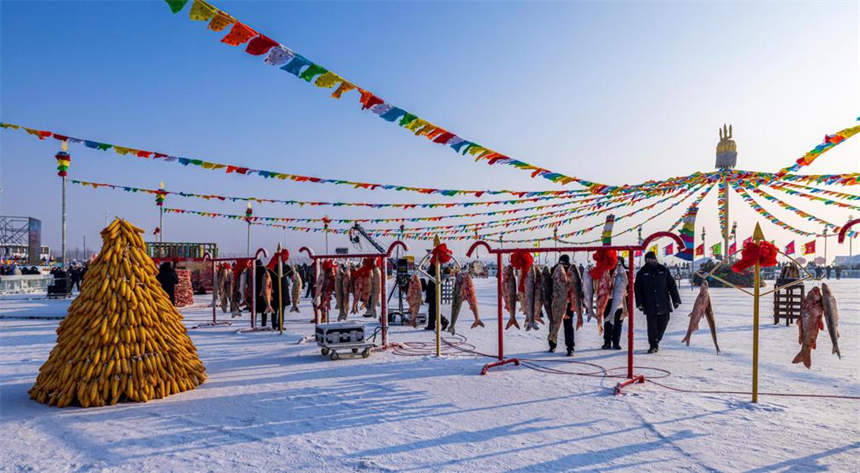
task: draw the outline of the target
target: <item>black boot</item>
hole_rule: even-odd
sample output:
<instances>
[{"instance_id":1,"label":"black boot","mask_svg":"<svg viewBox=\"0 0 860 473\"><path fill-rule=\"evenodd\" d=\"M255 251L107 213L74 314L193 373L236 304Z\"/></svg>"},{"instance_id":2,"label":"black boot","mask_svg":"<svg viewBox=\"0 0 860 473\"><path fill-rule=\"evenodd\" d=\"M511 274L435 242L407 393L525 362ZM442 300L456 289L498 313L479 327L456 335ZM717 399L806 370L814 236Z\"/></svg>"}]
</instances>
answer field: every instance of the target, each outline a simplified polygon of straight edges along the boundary
<instances>
[{"instance_id":1,"label":"black boot","mask_svg":"<svg viewBox=\"0 0 860 473\"><path fill-rule=\"evenodd\" d=\"M550 353L554 353L556 349L557 345L557 343L553 341L549 340L548 342L549 346L549 351Z\"/></svg>"},{"instance_id":2,"label":"black boot","mask_svg":"<svg viewBox=\"0 0 860 473\"><path fill-rule=\"evenodd\" d=\"M648 350L647 353L649 354L653 354L657 352L657 348L656 347L652 345Z\"/></svg>"},{"instance_id":3,"label":"black boot","mask_svg":"<svg viewBox=\"0 0 860 473\"><path fill-rule=\"evenodd\" d=\"M611 345L609 341L604 341L604 343L601 348L605 350L606 350L611 348Z\"/></svg>"},{"instance_id":4,"label":"black boot","mask_svg":"<svg viewBox=\"0 0 860 473\"><path fill-rule=\"evenodd\" d=\"M567 356L572 357L574 353L574 347L567 347Z\"/></svg>"},{"instance_id":5,"label":"black boot","mask_svg":"<svg viewBox=\"0 0 860 473\"><path fill-rule=\"evenodd\" d=\"M441 331L444 332L447 328L449 323L448 318L447 320L444 316L442 317L441 318Z\"/></svg>"}]
</instances>

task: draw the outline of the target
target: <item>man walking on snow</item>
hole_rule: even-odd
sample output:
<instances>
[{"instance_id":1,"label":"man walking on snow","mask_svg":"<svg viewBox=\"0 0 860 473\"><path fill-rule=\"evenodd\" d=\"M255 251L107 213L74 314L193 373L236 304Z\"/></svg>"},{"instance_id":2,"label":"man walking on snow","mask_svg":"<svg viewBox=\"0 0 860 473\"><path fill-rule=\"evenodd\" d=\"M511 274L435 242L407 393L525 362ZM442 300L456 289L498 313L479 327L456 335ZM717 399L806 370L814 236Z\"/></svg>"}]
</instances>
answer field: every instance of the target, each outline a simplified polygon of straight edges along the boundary
<instances>
[{"instance_id":1,"label":"man walking on snow","mask_svg":"<svg viewBox=\"0 0 860 473\"><path fill-rule=\"evenodd\" d=\"M634 284L635 302L638 309L645 313L647 321L649 345L648 353L656 353L660 342L668 324L671 311L680 305L681 301L674 278L666 267L658 263L654 252L649 251L645 256L645 264L637 273Z\"/></svg>"}]
</instances>

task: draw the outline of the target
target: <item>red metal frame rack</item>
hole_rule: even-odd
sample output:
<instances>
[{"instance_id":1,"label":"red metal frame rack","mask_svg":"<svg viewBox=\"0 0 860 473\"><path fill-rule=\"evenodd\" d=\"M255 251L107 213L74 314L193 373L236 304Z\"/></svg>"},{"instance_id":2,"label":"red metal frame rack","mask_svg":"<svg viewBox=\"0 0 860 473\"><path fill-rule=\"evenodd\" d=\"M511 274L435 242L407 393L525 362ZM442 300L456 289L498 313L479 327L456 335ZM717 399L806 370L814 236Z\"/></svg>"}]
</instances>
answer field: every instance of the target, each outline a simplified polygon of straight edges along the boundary
<instances>
[{"instance_id":1,"label":"red metal frame rack","mask_svg":"<svg viewBox=\"0 0 860 473\"><path fill-rule=\"evenodd\" d=\"M628 251L628 290L629 296L627 301L629 318L628 329L628 353L627 380L618 384L615 389L616 393L620 392L623 387L637 382L641 383L645 381L644 375L634 375L634 357L633 353L634 335L633 297L634 287L634 252L638 250L645 250L652 241L664 237L672 238L682 248L684 244L679 236L670 232L661 231L646 237L640 245L581 246L542 248L509 248L493 249L486 241L478 241L472 244L465 256L470 257L477 248L482 246L490 253L496 255L498 268L497 283L498 352L498 361L484 365L481 374L485 375L492 368L511 363L519 366L519 360L515 358L504 358L504 333L502 304L501 271L503 267L502 261L503 255L521 251L532 253L577 252L604 250Z\"/></svg>"},{"instance_id":2,"label":"red metal frame rack","mask_svg":"<svg viewBox=\"0 0 860 473\"><path fill-rule=\"evenodd\" d=\"M387 294L386 281L387 259L390 258L396 248L399 247L408 252L408 246L400 240L396 240L390 245L385 253L340 254L331 254L315 255L313 251L305 246L299 249L300 252L305 252L313 263L315 279L319 277L319 260L334 259L371 258L380 258L383 263L381 266L382 274L381 289L381 294ZM381 317L382 349L388 348L388 327L387 304L387 297L383 296L381 304ZM314 321L315 325L319 325L319 315L316 307L314 310Z\"/></svg>"}]
</instances>

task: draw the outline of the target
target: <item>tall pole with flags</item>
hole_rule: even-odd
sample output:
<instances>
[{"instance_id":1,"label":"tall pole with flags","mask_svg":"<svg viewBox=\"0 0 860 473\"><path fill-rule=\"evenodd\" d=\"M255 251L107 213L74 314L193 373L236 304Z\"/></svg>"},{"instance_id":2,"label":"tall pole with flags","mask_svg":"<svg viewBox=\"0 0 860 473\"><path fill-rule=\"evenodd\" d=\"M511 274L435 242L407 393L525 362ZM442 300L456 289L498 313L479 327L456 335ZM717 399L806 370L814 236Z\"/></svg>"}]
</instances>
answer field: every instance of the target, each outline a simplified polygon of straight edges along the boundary
<instances>
[{"instance_id":1,"label":"tall pole with flags","mask_svg":"<svg viewBox=\"0 0 860 473\"><path fill-rule=\"evenodd\" d=\"M324 228L325 248L325 253L328 254L329 252L328 238L329 228L329 224L331 221L328 216L323 216L322 220L324 224Z\"/></svg>"},{"instance_id":2,"label":"tall pole with flags","mask_svg":"<svg viewBox=\"0 0 860 473\"><path fill-rule=\"evenodd\" d=\"M737 147L733 137L732 127L724 125L719 131L720 140L716 148L716 162L715 167L720 170L719 193L719 216L721 232L723 239L722 260L728 261L729 238L730 234L728 225L729 219L729 178L732 173L732 169L736 166L737 156Z\"/></svg>"},{"instance_id":3,"label":"tall pole with flags","mask_svg":"<svg viewBox=\"0 0 860 473\"><path fill-rule=\"evenodd\" d=\"M163 191L164 187L164 182L160 180L159 186L159 190L156 194L156 203L159 209L159 217L158 238L158 242L161 243L163 242L163 234L164 230L163 225L163 205L166 195L167 194Z\"/></svg>"},{"instance_id":4,"label":"tall pole with flags","mask_svg":"<svg viewBox=\"0 0 860 473\"><path fill-rule=\"evenodd\" d=\"M62 150L55 155L57 163L58 176L61 176L61 193L62 206L61 213L61 256L63 268L67 267L67 256L66 241L67 219L66 205L67 193L67 173L69 166L71 157L67 151L68 145L66 141L62 141Z\"/></svg>"},{"instance_id":5,"label":"tall pole with flags","mask_svg":"<svg viewBox=\"0 0 860 473\"><path fill-rule=\"evenodd\" d=\"M247 207L245 215L245 219L247 224L247 240L246 253L249 257L251 256L250 249L251 245L250 244L251 222L253 214L252 205L249 200Z\"/></svg>"}]
</instances>

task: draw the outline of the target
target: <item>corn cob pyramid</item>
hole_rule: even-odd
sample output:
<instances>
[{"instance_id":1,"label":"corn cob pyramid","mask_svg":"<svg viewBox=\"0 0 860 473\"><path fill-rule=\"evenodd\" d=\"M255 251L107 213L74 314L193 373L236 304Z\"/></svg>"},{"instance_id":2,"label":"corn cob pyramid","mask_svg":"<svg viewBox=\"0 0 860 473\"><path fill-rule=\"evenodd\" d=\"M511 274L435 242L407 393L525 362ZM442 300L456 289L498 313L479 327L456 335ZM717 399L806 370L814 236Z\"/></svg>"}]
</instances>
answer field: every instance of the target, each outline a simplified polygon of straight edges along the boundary
<instances>
[{"instance_id":1,"label":"corn cob pyramid","mask_svg":"<svg viewBox=\"0 0 860 473\"><path fill-rule=\"evenodd\" d=\"M87 272L80 294L71 304L67 316L57 327L57 342L29 392L31 397L41 403L63 407L78 404L83 407L114 404L120 401L147 401L194 388L206 379L205 370L182 322L182 316L174 307L156 279L157 267L144 251L143 230L121 219L116 219L102 231L103 247Z\"/></svg>"}]
</instances>

